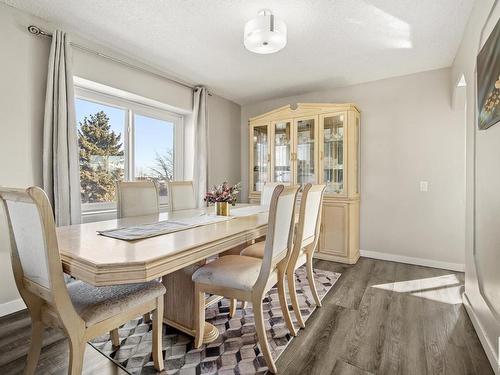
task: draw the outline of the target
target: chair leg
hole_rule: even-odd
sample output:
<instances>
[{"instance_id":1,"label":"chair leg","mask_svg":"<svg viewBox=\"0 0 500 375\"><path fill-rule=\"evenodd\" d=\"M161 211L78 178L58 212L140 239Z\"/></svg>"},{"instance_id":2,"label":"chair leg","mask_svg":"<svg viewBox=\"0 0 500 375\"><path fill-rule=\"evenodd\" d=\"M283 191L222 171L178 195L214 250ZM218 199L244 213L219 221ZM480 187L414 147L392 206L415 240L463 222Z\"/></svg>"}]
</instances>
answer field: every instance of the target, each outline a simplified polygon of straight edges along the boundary
<instances>
[{"instance_id":1,"label":"chair leg","mask_svg":"<svg viewBox=\"0 0 500 375\"><path fill-rule=\"evenodd\" d=\"M143 322L146 323L150 323L151 321L150 313L147 313L143 315Z\"/></svg>"},{"instance_id":2,"label":"chair leg","mask_svg":"<svg viewBox=\"0 0 500 375\"><path fill-rule=\"evenodd\" d=\"M289 292L294 312L300 327L305 328L305 324L301 314L298 299L296 292L295 279L295 273L293 272L288 272L287 275Z\"/></svg>"},{"instance_id":3,"label":"chair leg","mask_svg":"<svg viewBox=\"0 0 500 375\"><path fill-rule=\"evenodd\" d=\"M259 343L268 367L270 372L275 373L277 372L277 369L271 354L268 343L265 329L263 312L262 299L258 298L259 299L253 299L252 302L253 309L255 322L255 326Z\"/></svg>"},{"instance_id":4,"label":"chair leg","mask_svg":"<svg viewBox=\"0 0 500 375\"><path fill-rule=\"evenodd\" d=\"M307 277L309 285L317 307L321 307L322 305L321 300L318 295L315 283L313 269L312 265L313 261L312 255L308 254L307 257L306 267L307 271Z\"/></svg>"},{"instance_id":5,"label":"chair leg","mask_svg":"<svg viewBox=\"0 0 500 375\"><path fill-rule=\"evenodd\" d=\"M153 321L152 344L152 352L154 367L159 372L163 371L164 367L164 362L162 352L163 312L164 307L163 302L163 297L159 297L157 300L157 305L155 309L152 314Z\"/></svg>"},{"instance_id":6,"label":"chair leg","mask_svg":"<svg viewBox=\"0 0 500 375\"><path fill-rule=\"evenodd\" d=\"M289 331L292 336L296 336L297 334L289 313L287 300L285 290L285 278L283 274L279 275L278 282L278 292L279 300L283 316Z\"/></svg>"},{"instance_id":7,"label":"chair leg","mask_svg":"<svg viewBox=\"0 0 500 375\"><path fill-rule=\"evenodd\" d=\"M237 300L231 298L230 301L229 317L231 318L235 316L237 305Z\"/></svg>"},{"instance_id":8,"label":"chair leg","mask_svg":"<svg viewBox=\"0 0 500 375\"><path fill-rule=\"evenodd\" d=\"M200 348L203 342L205 323L205 293L199 290L198 286L195 283L195 307L194 305L195 313L195 318L194 316L195 322L195 340L194 344L195 348Z\"/></svg>"},{"instance_id":9,"label":"chair leg","mask_svg":"<svg viewBox=\"0 0 500 375\"><path fill-rule=\"evenodd\" d=\"M80 338L82 337L69 336L70 353L68 373L70 375L81 375L83 367L83 362L86 345L85 341Z\"/></svg>"},{"instance_id":10,"label":"chair leg","mask_svg":"<svg viewBox=\"0 0 500 375\"><path fill-rule=\"evenodd\" d=\"M31 342L28 354L27 361L25 369L25 374L28 375L34 374L37 364L42 346L44 327L43 323L40 321L32 321L32 331Z\"/></svg>"},{"instance_id":11,"label":"chair leg","mask_svg":"<svg viewBox=\"0 0 500 375\"><path fill-rule=\"evenodd\" d=\"M117 328L110 331L110 335L111 341L113 346L116 347L120 346L120 339L119 337L118 328Z\"/></svg>"}]
</instances>

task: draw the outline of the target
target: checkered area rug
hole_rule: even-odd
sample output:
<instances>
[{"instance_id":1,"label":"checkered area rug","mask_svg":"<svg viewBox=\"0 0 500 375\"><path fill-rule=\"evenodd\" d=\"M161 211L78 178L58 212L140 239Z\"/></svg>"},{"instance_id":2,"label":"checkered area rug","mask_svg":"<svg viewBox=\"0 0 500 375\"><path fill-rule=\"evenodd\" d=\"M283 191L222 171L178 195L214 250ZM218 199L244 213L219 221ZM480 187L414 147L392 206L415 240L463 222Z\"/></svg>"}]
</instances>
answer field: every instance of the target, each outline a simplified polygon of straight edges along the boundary
<instances>
[{"instance_id":1,"label":"checkered area rug","mask_svg":"<svg viewBox=\"0 0 500 375\"><path fill-rule=\"evenodd\" d=\"M229 374L265 374L267 370L266 364L257 342L251 303L243 310L239 301L236 316L229 318L229 300L224 299L206 309L206 320L218 328L220 335L217 340L198 349L193 347L193 338L163 324L163 352L165 368L164 374L180 375ZM119 365L131 375L155 374L151 352L152 348L151 338L152 330L152 323L144 323L141 316L123 325L119 330L121 344L119 348L113 347L108 334L101 336L90 342L94 347ZM268 340L275 361L285 349L293 338L286 327L279 303L277 288L271 289L263 301L265 322ZM303 318L307 319L316 308L307 280L305 266L296 270L296 288ZM320 270L314 270L315 281L319 296L322 300L339 278L341 274ZM298 329L298 325L290 303L289 307L292 319Z\"/></svg>"}]
</instances>

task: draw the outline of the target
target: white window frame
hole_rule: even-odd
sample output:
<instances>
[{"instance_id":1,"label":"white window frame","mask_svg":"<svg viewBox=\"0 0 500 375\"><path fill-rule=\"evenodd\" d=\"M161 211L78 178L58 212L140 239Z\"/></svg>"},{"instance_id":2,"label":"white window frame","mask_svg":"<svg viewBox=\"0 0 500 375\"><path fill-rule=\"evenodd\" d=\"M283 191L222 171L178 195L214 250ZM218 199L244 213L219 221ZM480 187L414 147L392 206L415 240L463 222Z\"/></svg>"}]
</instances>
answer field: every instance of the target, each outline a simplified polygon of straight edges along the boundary
<instances>
[{"instance_id":1,"label":"white window frame","mask_svg":"<svg viewBox=\"0 0 500 375\"><path fill-rule=\"evenodd\" d=\"M75 85L75 99L80 99L120 109L125 111L125 116L123 136L123 140L125 156L124 177L124 181L132 181L135 179L134 151L135 129L134 116L135 114L169 122L174 124L174 180L182 180L184 172L184 116L180 114L128 99L119 96L106 93ZM116 213L116 202L104 202L102 203L82 203L82 216L89 216L105 218ZM160 211L166 211L168 207L168 203L166 197L160 197ZM147 102L146 97L143 102Z\"/></svg>"}]
</instances>

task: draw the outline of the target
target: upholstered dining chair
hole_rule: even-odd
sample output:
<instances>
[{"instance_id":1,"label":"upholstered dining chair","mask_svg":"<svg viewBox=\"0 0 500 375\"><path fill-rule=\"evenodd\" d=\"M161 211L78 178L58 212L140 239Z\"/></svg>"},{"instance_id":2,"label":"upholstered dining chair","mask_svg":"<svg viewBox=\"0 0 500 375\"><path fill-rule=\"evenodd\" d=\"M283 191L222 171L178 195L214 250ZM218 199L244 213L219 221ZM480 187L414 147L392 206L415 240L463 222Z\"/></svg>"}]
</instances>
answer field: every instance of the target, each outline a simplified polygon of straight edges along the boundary
<instances>
[{"instance_id":1,"label":"upholstered dining chair","mask_svg":"<svg viewBox=\"0 0 500 375\"><path fill-rule=\"evenodd\" d=\"M118 181L116 185L117 207L117 217L121 218L154 214L159 214L159 191L158 184L154 181Z\"/></svg>"},{"instance_id":2,"label":"upholstered dining chair","mask_svg":"<svg viewBox=\"0 0 500 375\"><path fill-rule=\"evenodd\" d=\"M313 255L318 243L320 228L322 203L324 192L326 185L313 185L309 183L305 185L302 192L298 224L296 228L294 241L292 250L286 273L287 273L288 286L293 308L297 321L302 328L306 327L301 313L296 292L295 277L295 271L306 263L307 278L311 292L317 306L321 308L321 301L318 295L314 279L313 269L312 265L313 261ZM242 250L241 255L263 259L265 252L265 242L258 242ZM233 302L231 306L236 306Z\"/></svg>"},{"instance_id":3,"label":"upholstered dining chair","mask_svg":"<svg viewBox=\"0 0 500 375\"><path fill-rule=\"evenodd\" d=\"M34 374L42 345L42 337L45 326L62 328L69 338L70 356L68 374L79 375L82 371L84 353L87 341L114 329L139 315L152 311L153 315L152 351L155 370L162 371L164 367L162 355L162 327L164 286L156 281L118 286L94 287L81 281L65 284L52 209L49 201L44 191L37 187L31 187L26 190L18 189L0 188L0 199L5 210L9 229L12 264L16 285L28 309L32 324L32 334L25 372L27 374ZM113 345L117 338L112 335Z\"/></svg>"},{"instance_id":4,"label":"upholstered dining chair","mask_svg":"<svg viewBox=\"0 0 500 375\"><path fill-rule=\"evenodd\" d=\"M260 206L269 206L272 195L274 190L276 186L280 185L280 183L270 182L265 182L261 193ZM231 298L230 305L230 312L229 314L231 318L236 311L236 301ZM241 309L245 309L247 305L247 301L241 301ZM265 237L263 237L252 241L252 243L258 243L262 242ZM290 186L286 183L281 183L281 184L285 186Z\"/></svg>"},{"instance_id":5,"label":"upholstered dining chair","mask_svg":"<svg viewBox=\"0 0 500 375\"><path fill-rule=\"evenodd\" d=\"M295 202L298 188L278 185L274 190L271 198L265 251L262 259L238 255L229 255L221 257L203 266L194 272L192 279L195 284L195 320L196 328L195 347L199 348L202 344L205 320L205 293L211 293L229 298L252 302L256 329L259 342L265 359L270 371L276 372L276 367L269 348L265 328L262 301L266 292L270 290L274 285L278 284L278 295L284 319L290 332L294 332L286 301L285 288L285 273L291 249L294 229L295 216Z\"/></svg>"},{"instance_id":6,"label":"upholstered dining chair","mask_svg":"<svg viewBox=\"0 0 500 375\"><path fill-rule=\"evenodd\" d=\"M189 209L193 209L197 207L197 203L195 197L194 187L192 181L168 181L167 184L169 200L169 211L173 211Z\"/></svg>"},{"instance_id":7,"label":"upholstered dining chair","mask_svg":"<svg viewBox=\"0 0 500 375\"><path fill-rule=\"evenodd\" d=\"M157 182L153 180L148 180L146 181L118 181L116 184L117 210L117 216L119 219L128 217L159 214L159 188ZM150 315L148 311L142 318L145 323L150 322ZM112 335L116 337L116 333L113 330Z\"/></svg>"}]
</instances>

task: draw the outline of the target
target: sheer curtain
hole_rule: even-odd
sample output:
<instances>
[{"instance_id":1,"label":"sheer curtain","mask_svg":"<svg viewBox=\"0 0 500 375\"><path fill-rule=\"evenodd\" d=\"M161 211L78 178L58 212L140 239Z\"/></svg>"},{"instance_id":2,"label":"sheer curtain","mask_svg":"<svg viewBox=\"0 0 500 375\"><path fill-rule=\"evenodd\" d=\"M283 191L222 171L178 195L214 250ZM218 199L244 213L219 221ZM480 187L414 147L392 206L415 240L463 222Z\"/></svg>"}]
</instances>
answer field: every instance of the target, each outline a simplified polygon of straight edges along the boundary
<instances>
[{"instance_id":1,"label":"sheer curtain","mask_svg":"<svg viewBox=\"0 0 500 375\"><path fill-rule=\"evenodd\" d=\"M193 95L193 112L194 134L194 140L195 150L193 172L193 178L197 203L199 207L203 207L204 203L203 199L208 187L208 102L207 104L208 90L204 87L195 87Z\"/></svg>"},{"instance_id":2,"label":"sheer curtain","mask_svg":"<svg viewBox=\"0 0 500 375\"><path fill-rule=\"evenodd\" d=\"M81 219L81 207L77 137L71 52L70 40L67 34L57 29L53 34L49 58L45 107L43 139L43 187L53 206L55 214L56 225L60 226L80 223Z\"/></svg>"}]
</instances>

